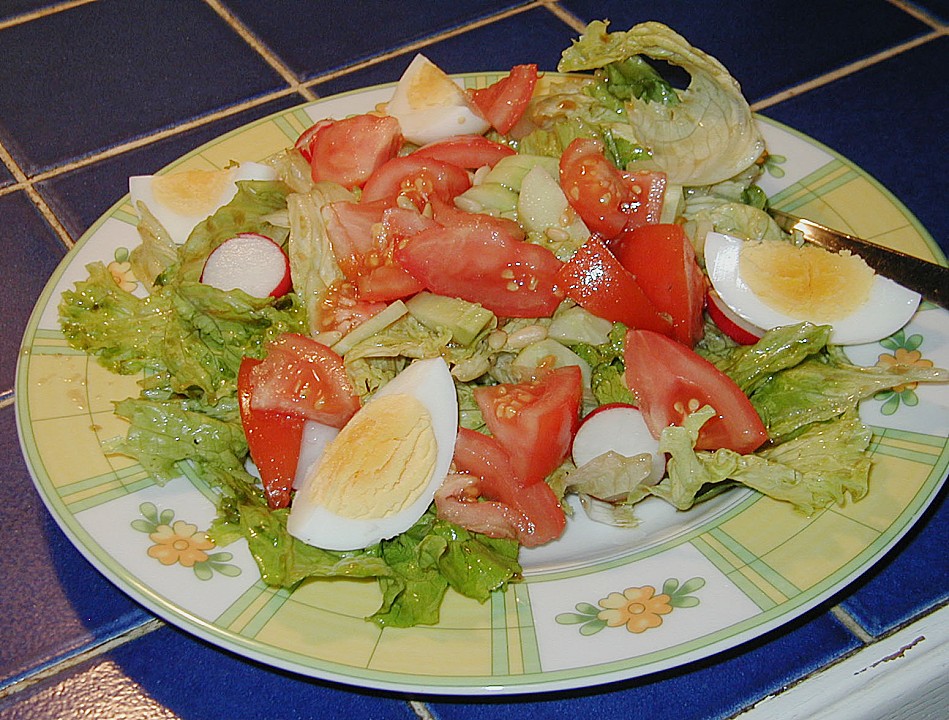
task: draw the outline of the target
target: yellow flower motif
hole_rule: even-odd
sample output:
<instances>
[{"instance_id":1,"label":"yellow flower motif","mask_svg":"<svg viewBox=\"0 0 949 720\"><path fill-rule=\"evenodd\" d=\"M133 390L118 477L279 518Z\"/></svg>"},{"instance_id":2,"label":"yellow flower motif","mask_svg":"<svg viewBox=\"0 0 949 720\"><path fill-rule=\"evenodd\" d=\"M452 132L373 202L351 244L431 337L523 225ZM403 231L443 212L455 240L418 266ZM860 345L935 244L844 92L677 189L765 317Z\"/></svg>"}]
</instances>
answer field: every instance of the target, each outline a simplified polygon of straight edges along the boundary
<instances>
[{"instance_id":1,"label":"yellow flower motif","mask_svg":"<svg viewBox=\"0 0 949 720\"><path fill-rule=\"evenodd\" d=\"M891 368L909 368L913 367L924 368L928 368L933 366L932 360L922 359L922 353L918 350L907 350L904 348L897 348L893 354L884 353L880 355L876 364L878 367ZM917 388L917 382L910 382L893 387L892 392L897 393Z\"/></svg>"},{"instance_id":2,"label":"yellow flower motif","mask_svg":"<svg viewBox=\"0 0 949 720\"><path fill-rule=\"evenodd\" d=\"M180 520L175 522L170 526L166 524L158 525L155 531L148 535L155 544L148 548L148 555L166 565L178 563L186 567L193 567L195 563L207 560L208 556L204 551L214 548L214 544L209 540L204 532L199 532L196 526Z\"/></svg>"},{"instance_id":3,"label":"yellow flower motif","mask_svg":"<svg viewBox=\"0 0 949 720\"><path fill-rule=\"evenodd\" d=\"M657 627L663 623L660 616L671 612L670 596L666 594L655 595L655 587L647 586L626 588L623 593L613 592L598 602L603 609L596 616L610 627L617 627L625 624L628 631L634 633L641 633L650 628Z\"/></svg>"},{"instance_id":4,"label":"yellow flower motif","mask_svg":"<svg viewBox=\"0 0 949 720\"><path fill-rule=\"evenodd\" d=\"M121 262L117 261L111 261L107 267L117 285L122 289L128 292L132 292L137 286L137 279L134 274L128 261Z\"/></svg>"}]
</instances>

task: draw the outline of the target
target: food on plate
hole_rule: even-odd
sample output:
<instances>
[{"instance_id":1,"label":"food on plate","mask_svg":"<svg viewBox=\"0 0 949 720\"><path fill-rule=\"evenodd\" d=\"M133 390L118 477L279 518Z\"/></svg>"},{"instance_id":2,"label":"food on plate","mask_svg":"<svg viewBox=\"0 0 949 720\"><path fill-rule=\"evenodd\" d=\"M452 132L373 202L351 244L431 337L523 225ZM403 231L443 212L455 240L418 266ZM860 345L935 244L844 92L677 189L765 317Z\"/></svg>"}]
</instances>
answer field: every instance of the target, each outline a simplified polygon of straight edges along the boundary
<instances>
[{"instance_id":1,"label":"food on plate","mask_svg":"<svg viewBox=\"0 0 949 720\"><path fill-rule=\"evenodd\" d=\"M64 294L59 314L65 338L115 372L142 375L142 394L115 403L130 429L107 448L135 458L159 484L187 472L217 496L218 513L209 533L219 546L244 538L266 584L291 589L307 578L376 578L384 600L370 619L383 627L434 623L448 588L481 601L520 576L519 549L559 542L573 514L572 496L595 521L634 528L639 502L666 502L682 512L731 484L743 485L809 513L867 492L870 434L856 413L860 399L904 383L946 380L946 371L920 367L865 368L851 365L837 347L849 334L837 297L821 304L832 312L814 317L793 311L778 322L758 310L782 303L767 268L772 251L783 268L804 252L771 221L758 179L767 150L737 83L718 62L663 25L648 22L617 34L596 22L562 55L559 76L522 64L483 87L466 88L421 55L413 59L388 102L349 117L319 117L287 148L262 162L218 171L162 174L130 181L142 242L131 254L139 291L123 290L102 262L88 265L89 277ZM910 319L912 302L885 322L874 279L857 266L847 283L856 307L872 308L874 332L892 332ZM753 251L730 285L717 277L726 232ZM675 89L648 60L665 60L691 74L687 89ZM738 305L732 290L746 281L756 306ZM785 296L802 294L789 276Z\"/></svg>"},{"instance_id":2,"label":"food on plate","mask_svg":"<svg viewBox=\"0 0 949 720\"><path fill-rule=\"evenodd\" d=\"M845 252L837 253L809 244L799 245L790 240L745 240L713 231L706 236L704 252L709 279L718 296L729 310L754 326L767 329L803 321L828 324L833 327L829 342L845 345L873 342L889 336L904 326L916 312L920 302L920 295L876 273L858 256Z\"/></svg>"}]
</instances>

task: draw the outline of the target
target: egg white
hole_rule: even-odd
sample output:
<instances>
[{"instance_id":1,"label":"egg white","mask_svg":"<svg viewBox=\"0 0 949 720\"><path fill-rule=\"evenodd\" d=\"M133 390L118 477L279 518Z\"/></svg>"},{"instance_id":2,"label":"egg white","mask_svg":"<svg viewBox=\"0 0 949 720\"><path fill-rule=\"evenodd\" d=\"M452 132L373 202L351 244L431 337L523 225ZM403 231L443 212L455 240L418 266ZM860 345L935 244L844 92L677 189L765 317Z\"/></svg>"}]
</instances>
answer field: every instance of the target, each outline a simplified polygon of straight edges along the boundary
<instances>
[{"instance_id":1,"label":"egg white","mask_svg":"<svg viewBox=\"0 0 949 720\"><path fill-rule=\"evenodd\" d=\"M745 240L721 233L711 232L706 237L704 249L707 273L713 287L727 306L738 316L758 327L766 330L813 319L805 316L791 316L774 309L761 300L742 277L739 260ZM877 274L873 279L868 299L851 314L832 322L831 344L850 345L874 342L886 337L903 327L915 313L920 303L919 294Z\"/></svg>"},{"instance_id":2,"label":"egg white","mask_svg":"<svg viewBox=\"0 0 949 720\"><path fill-rule=\"evenodd\" d=\"M244 162L234 167L219 171L227 180L222 186L221 190L212 197L195 198L201 202L201 211L196 213L170 206L159 200L154 191L155 175L129 177L129 187L131 202L138 212L138 203L142 202L168 233L176 244L184 243L196 225L211 215L218 209L232 200L236 194L238 189L236 182L242 180L274 180L277 174L273 168L259 163Z\"/></svg>"},{"instance_id":3,"label":"egg white","mask_svg":"<svg viewBox=\"0 0 949 720\"><path fill-rule=\"evenodd\" d=\"M403 74L387 106L387 113L398 120L404 137L410 142L421 145L463 134L483 134L491 127L471 102L463 88L423 55L417 54Z\"/></svg>"},{"instance_id":4,"label":"egg white","mask_svg":"<svg viewBox=\"0 0 949 720\"><path fill-rule=\"evenodd\" d=\"M314 463L295 496L291 506L287 526L290 534L310 545L331 550L354 550L363 548L406 531L423 515L432 502L436 491L449 471L456 439L458 416L456 390L447 365L441 357L416 361L377 392L361 412L379 398L390 395L405 394L415 397L429 413L436 446L436 456L433 469L424 490L416 500L398 512L387 517L358 519L344 517L313 501L311 485L317 477L318 460ZM355 455L371 452L372 448L355 447L350 450Z\"/></svg>"}]
</instances>

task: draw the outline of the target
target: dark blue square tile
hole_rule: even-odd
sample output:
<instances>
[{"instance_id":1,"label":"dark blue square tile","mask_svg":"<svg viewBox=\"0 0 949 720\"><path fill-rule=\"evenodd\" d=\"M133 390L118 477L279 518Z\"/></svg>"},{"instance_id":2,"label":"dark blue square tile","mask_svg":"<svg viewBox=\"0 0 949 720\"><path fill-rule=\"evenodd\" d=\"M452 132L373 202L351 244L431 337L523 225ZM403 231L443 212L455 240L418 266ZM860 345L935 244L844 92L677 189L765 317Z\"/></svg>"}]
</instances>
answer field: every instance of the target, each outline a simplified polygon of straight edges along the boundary
<instances>
[{"instance_id":1,"label":"dark blue square tile","mask_svg":"<svg viewBox=\"0 0 949 720\"><path fill-rule=\"evenodd\" d=\"M128 191L128 178L133 175L150 174L205 143L259 118L305 102L302 96L294 94L264 104L223 119L152 143L143 148L125 152L76 170L67 172L36 184L37 189L71 236L76 239Z\"/></svg>"},{"instance_id":2,"label":"dark blue square tile","mask_svg":"<svg viewBox=\"0 0 949 720\"><path fill-rule=\"evenodd\" d=\"M54 166L270 92L287 88L281 77L206 4L196 0L182 0L173 4L133 0L107 0L81 5L1 30L0 40L0 139L27 174L32 175Z\"/></svg>"},{"instance_id":3,"label":"dark blue square tile","mask_svg":"<svg viewBox=\"0 0 949 720\"><path fill-rule=\"evenodd\" d=\"M519 63L536 63L541 70L554 70L563 50L577 34L570 26L545 8L535 8L497 20L423 47L419 51L448 73L506 70ZM416 53L409 52L359 70L316 85L312 88L322 96L387 82L397 81Z\"/></svg>"},{"instance_id":4,"label":"dark blue square tile","mask_svg":"<svg viewBox=\"0 0 949 720\"><path fill-rule=\"evenodd\" d=\"M941 496L912 530L890 553L885 559L848 591L848 597L841 602L842 607L872 635L880 636L949 600L949 563L945 550L949 543L949 505L945 501L946 491Z\"/></svg>"},{"instance_id":5,"label":"dark blue square tile","mask_svg":"<svg viewBox=\"0 0 949 720\"><path fill-rule=\"evenodd\" d=\"M112 650L106 655L65 672L0 702L0 717L4 720L73 717L162 719L172 717L184 720L247 720L265 718L288 720L319 718L323 720L362 718L377 720L418 720L418 716L406 700L368 692L352 691L263 667L213 648L167 627Z\"/></svg>"},{"instance_id":6,"label":"dark blue square tile","mask_svg":"<svg viewBox=\"0 0 949 720\"><path fill-rule=\"evenodd\" d=\"M850 0L802 5L794 0L777 0L755 3L732 0L710 3L691 3L685 13L682 3L674 0L656 0L647 4L625 2L621 0L565 0L561 4L585 21L609 19L613 31L625 30L639 22L654 20L666 23L697 47L719 59L740 83L746 96L753 102L927 32L932 28L885 0Z\"/></svg>"},{"instance_id":7,"label":"dark blue square tile","mask_svg":"<svg viewBox=\"0 0 949 720\"><path fill-rule=\"evenodd\" d=\"M578 718L660 717L681 720L708 720L730 717L759 700L837 659L859 646L859 641L829 614L812 614L808 618L794 623L791 627L735 649L673 671L650 676L626 683L588 691L518 698L515 705L478 702L471 703L432 701L429 705L439 720L508 720L513 717L523 720L571 720Z\"/></svg>"},{"instance_id":8,"label":"dark blue square tile","mask_svg":"<svg viewBox=\"0 0 949 720\"><path fill-rule=\"evenodd\" d=\"M13 183L15 179L13 175L8 168L4 165L0 164L0 188L5 187Z\"/></svg>"},{"instance_id":9,"label":"dark blue square tile","mask_svg":"<svg viewBox=\"0 0 949 720\"><path fill-rule=\"evenodd\" d=\"M345 67L420 40L451 30L509 8L527 4L513 0L455 0L451 3L432 0L408 4L393 2L340 2L325 4L318 8L306 0L279 0L262 4L254 0L229 0L228 6L240 20L274 52L300 79L305 80Z\"/></svg>"},{"instance_id":10,"label":"dark blue square tile","mask_svg":"<svg viewBox=\"0 0 949 720\"><path fill-rule=\"evenodd\" d=\"M147 620L150 616L97 572L75 549L55 524L34 488L20 453L12 406L0 410L0 454L4 459L0 513L0 609L0 689L21 676L117 635Z\"/></svg>"},{"instance_id":11,"label":"dark blue square tile","mask_svg":"<svg viewBox=\"0 0 949 720\"><path fill-rule=\"evenodd\" d=\"M23 333L32 310L49 277L66 253L65 246L23 191L15 191L0 197L0 258L0 280L4 289L4 319L0 333L0 392L11 389L14 383L15 365Z\"/></svg>"},{"instance_id":12,"label":"dark blue square tile","mask_svg":"<svg viewBox=\"0 0 949 720\"><path fill-rule=\"evenodd\" d=\"M929 16L936 20L944 23L949 21L949 3L944 0L916 0L908 3L911 7L915 7Z\"/></svg>"},{"instance_id":13,"label":"dark blue square tile","mask_svg":"<svg viewBox=\"0 0 949 720\"><path fill-rule=\"evenodd\" d=\"M949 140L943 119L949 107L945 87L935 76L949 65L949 38L943 36L811 91L765 109L764 114L794 127L833 148L866 170L898 197L930 232L945 252L949 252L949 218L945 211L945 201L949 193L949 180L938 164L949 155Z\"/></svg>"}]
</instances>

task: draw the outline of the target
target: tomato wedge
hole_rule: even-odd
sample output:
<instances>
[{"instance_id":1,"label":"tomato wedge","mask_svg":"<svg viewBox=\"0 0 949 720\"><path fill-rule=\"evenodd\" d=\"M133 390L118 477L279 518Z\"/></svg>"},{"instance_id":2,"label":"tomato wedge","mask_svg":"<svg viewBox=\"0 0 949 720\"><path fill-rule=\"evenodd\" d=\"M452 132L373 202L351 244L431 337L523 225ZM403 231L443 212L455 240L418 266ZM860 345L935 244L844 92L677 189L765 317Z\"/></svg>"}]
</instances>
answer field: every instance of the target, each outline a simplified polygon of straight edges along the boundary
<instances>
[{"instance_id":1,"label":"tomato wedge","mask_svg":"<svg viewBox=\"0 0 949 720\"><path fill-rule=\"evenodd\" d=\"M250 379L252 385L251 408L255 410L269 410L299 415L339 429L359 410L359 402L340 356L328 347L308 337L294 333L285 333L267 345L267 354L263 361L252 369Z\"/></svg>"},{"instance_id":2,"label":"tomato wedge","mask_svg":"<svg viewBox=\"0 0 949 720\"><path fill-rule=\"evenodd\" d=\"M704 274L698 265L692 245L681 226L674 224L646 224L623 232L616 257L633 276L637 284L658 311L672 318L672 338L692 348L704 333L703 309L705 304L706 286Z\"/></svg>"},{"instance_id":3,"label":"tomato wedge","mask_svg":"<svg viewBox=\"0 0 949 720\"><path fill-rule=\"evenodd\" d=\"M302 416L279 412L256 410L251 407L251 398L254 390L250 372L262 361L245 357L240 364L237 385L237 397L242 424L251 457L260 474L268 506L273 509L289 507L291 489L296 471L305 420Z\"/></svg>"},{"instance_id":4,"label":"tomato wedge","mask_svg":"<svg viewBox=\"0 0 949 720\"><path fill-rule=\"evenodd\" d=\"M329 119L321 119L304 131L298 138L294 146L301 154L308 163L312 161L312 150L311 146L320 130L332 124L336 121Z\"/></svg>"},{"instance_id":5,"label":"tomato wedge","mask_svg":"<svg viewBox=\"0 0 949 720\"><path fill-rule=\"evenodd\" d=\"M389 208L384 201L360 202L340 201L324 206L323 213L327 232L337 261L346 278L355 285L360 299L371 302L384 302L403 298L422 290L422 284L394 261L394 244L409 234L434 223L416 212L397 208ZM419 222L405 220L401 215L411 215L419 218ZM399 216L395 221L391 221L393 213Z\"/></svg>"},{"instance_id":6,"label":"tomato wedge","mask_svg":"<svg viewBox=\"0 0 949 720\"><path fill-rule=\"evenodd\" d=\"M708 404L718 413L703 426L695 448L709 450L728 448L743 454L750 453L762 445L768 438L767 431L750 401L733 381L709 362L680 343L657 333L641 330L631 330L626 334L625 354L627 384L639 400L639 406L650 432L657 438L666 426L680 425L684 415Z\"/></svg>"},{"instance_id":7,"label":"tomato wedge","mask_svg":"<svg viewBox=\"0 0 949 720\"><path fill-rule=\"evenodd\" d=\"M414 154L394 158L380 166L369 178L364 187L362 198L363 202L383 201L390 205L394 205L400 196L407 198L421 211L430 198L434 196L447 202L470 187L471 181L466 171L461 167L424 156L418 157Z\"/></svg>"},{"instance_id":8,"label":"tomato wedge","mask_svg":"<svg viewBox=\"0 0 949 720\"><path fill-rule=\"evenodd\" d=\"M319 129L308 144L313 182L334 181L348 188L364 185L374 171L396 155L403 143L400 126L394 117L363 114L333 122Z\"/></svg>"},{"instance_id":9,"label":"tomato wedge","mask_svg":"<svg viewBox=\"0 0 949 720\"><path fill-rule=\"evenodd\" d=\"M558 282L568 296L594 315L615 322L620 322L631 328L642 328L670 335L674 332L672 324L652 303L629 271L624 268L599 238L593 236L583 244L569 261L562 266L558 274Z\"/></svg>"},{"instance_id":10,"label":"tomato wedge","mask_svg":"<svg viewBox=\"0 0 949 720\"><path fill-rule=\"evenodd\" d=\"M579 366L566 366L551 370L538 379L520 383L475 387L474 396L489 430L510 456L515 475L527 486L543 481L568 455L573 437L579 425L579 411L582 395L582 382Z\"/></svg>"},{"instance_id":11,"label":"tomato wedge","mask_svg":"<svg viewBox=\"0 0 949 720\"><path fill-rule=\"evenodd\" d=\"M564 295L555 287L556 274L561 264L554 254L545 248L508 236L496 223L475 223L470 227L435 227L418 233L395 247L396 261L428 289L438 294L452 296L480 304L498 315L506 317L546 317L553 313Z\"/></svg>"},{"instance_id":12,"label":"tomato wedge","mask_svg":"<svg viewBox=\"0 0 949 720\"><path fill-rule=\"evenodd\" d=\"M492 167L500 160L505 157L516 154L512 148L506 145L498 143L478 135L461 135L425 145L411 154L417 158L422 157L431 158L463 168L470 169L476 169L486 166Z\"/></svg>"},{"instance_id":13,"label":"tomato wedge","mask_svg":"<svg viewBox=\"0 0 949 720\"><path fill-rule=\"evenodd\" d=\"M524 64L514 66L508 75L488 87L471 91L472 100L484 116L499 133L506 134L516 125L523 115L533 94L538 77L538 69L536 64Z\"/></svg>"},{"instance_id":14,"label":"tomato wedge","mask_svg":"<svg viewBox=\"0 0 949 720\"><path fill-rule=\"evenodd\" d=\"M612 238L624 228L628 219L626 210L633 198L633 192L621 172L605 158L601 141L589 138L576 138L566 148L560 159L560 182L568 201L590 230L606 238Z\"/></svg>"},{"instance_id":15,"label":"tomato wedge","mask_svg":"<svg viewBox=\"0 0 949 720\"><path fill-rule=\"evenodd\" d=\"M344 335L383 310L387 307L387 302L371 302L359 297L355 285L348 281L342 280L334 283L327 290L318 307L318 331L323 332L339 332Z\"/></svg>"},{"instance_id":16,"label":"tomato wedge","mask_svg":"<svg viewBox=\"0 0 949 720\"><path fill-rule=\"evenodd\" d=\"M480 487L484 498L502 503L524 516L525 522L519 525L517 539L522 545L530 547L543 544L560 536L565 528L566 521L564 513L550 486L543 481L527 486L516 476L509 453L492 437L464 428L459 428L455 446L454 463L458 470L481 478Z\"/></svg>"},{"instance_id":17,"label":"tomato wedge","mask_svg":"<svg viewBox=\"0 0 949 720\"><path fill-rule=\"evenodd\" d=\"M655 171L621 172L631 191L631 198L625 209L627 217L623 230L631 230L642 225L658 223L661 216L667 182L666 173Z\"/></svg>"}]
</instances>

